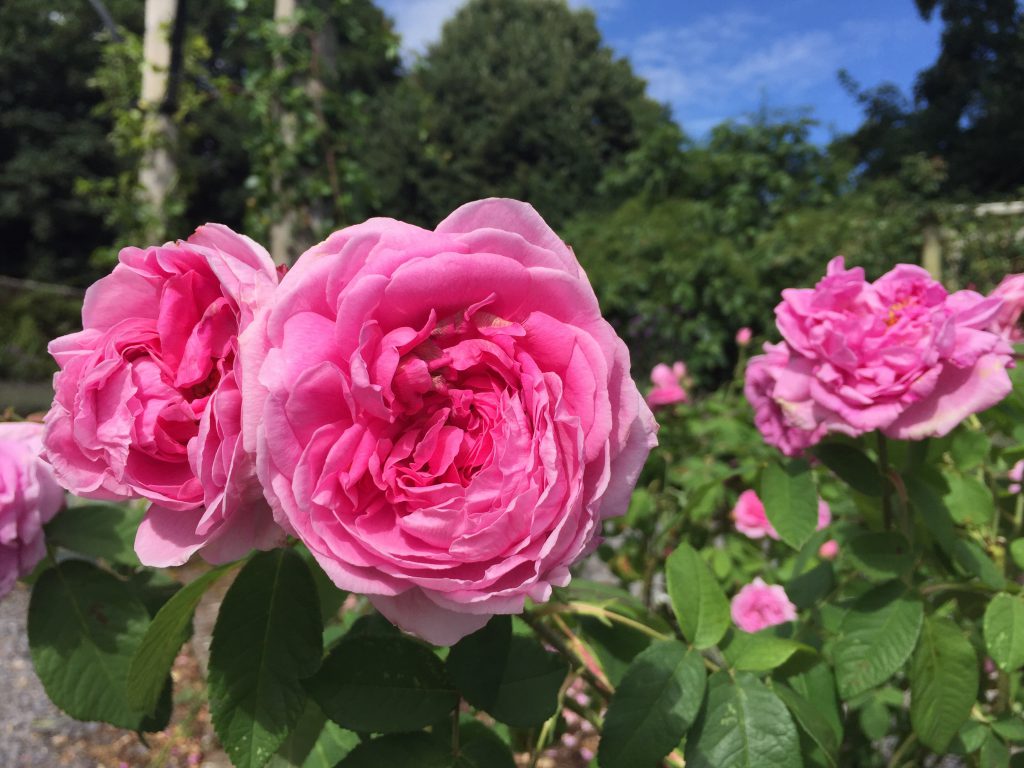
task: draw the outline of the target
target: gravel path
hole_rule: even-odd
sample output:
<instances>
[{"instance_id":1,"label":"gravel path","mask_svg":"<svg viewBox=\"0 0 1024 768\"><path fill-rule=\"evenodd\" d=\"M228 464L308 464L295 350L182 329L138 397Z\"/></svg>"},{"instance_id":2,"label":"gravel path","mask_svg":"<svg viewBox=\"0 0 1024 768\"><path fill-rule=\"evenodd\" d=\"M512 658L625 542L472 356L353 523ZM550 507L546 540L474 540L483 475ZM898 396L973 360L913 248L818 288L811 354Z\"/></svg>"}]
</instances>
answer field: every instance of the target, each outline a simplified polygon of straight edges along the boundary
<instances>
[{"instance_id":1,"label":"gravel path","mask_svg":"<svg viewBox=\"0 0 1024 768\"><path fill-rule=\"evenodd\" d=\"M28 648L26 626L29 592L20 584L0 602L0 765L16 768L94 768L95 762L83 756L67 756L61 747L75 741L91 739L101 727L97 724L77 722L60 713L50 702L34 672Z\"/></svg>"}]
</instances>

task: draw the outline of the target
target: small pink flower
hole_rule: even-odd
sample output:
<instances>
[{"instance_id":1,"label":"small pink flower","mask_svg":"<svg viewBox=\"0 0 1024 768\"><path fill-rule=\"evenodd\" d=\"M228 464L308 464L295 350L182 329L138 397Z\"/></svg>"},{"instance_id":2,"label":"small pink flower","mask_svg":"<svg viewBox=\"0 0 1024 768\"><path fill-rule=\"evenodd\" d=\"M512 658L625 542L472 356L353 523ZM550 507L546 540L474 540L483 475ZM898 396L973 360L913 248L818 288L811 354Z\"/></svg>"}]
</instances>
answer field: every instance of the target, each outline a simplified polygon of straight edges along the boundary
<instances>
[{"instance_id":1,"label":"small pink flower","mask_svg":"<svg viewBox=\"0 0 1024 768\"><path fill-rule=\"evenodd\" d=\"M777 531L767 518L764 506L754 490L747 490L741 494L731 514L735 522L736 529L751 539L760 539L766 536L775 540L779 539ZM832 517L830 507L823 499L819 499L818 510L817 530L822 530L831 524Z\"/></svg>"},{"instance_id":2,"label":"small pink flower","mask_svg":"<svg viewBox=\"0 0 1024 768\"><path fill-rule=\"evenodd\" d=\"M822 544L819 549L818 553L821 558L827 560L832 560L837 556L839 548L837 540L831 539Z\"/></svg>"},{"instance_id":3,"label":"small pink flower","mask_svg":"<svg viewBox=\"0 0 1024 768\"><path fill-rule=\"evenodd\" d=\"M670 368L667 364L661 363L655 366L651 374L651 380L654 386L646 397L647 403L652 407L667 406L687 402L688 396L682 386L682 382L687 373L685 363L678 361Z\"/></svg>"},{"instance_id":4,"label":"small pink flower","mask_svg":"<svg viewBox=\"0 0 1024 768\"><path fill-rule=\"evenodd\" d=\"M580 756L585 762L589 764L594 758L595 754L592 750L586 747L581 747L579 752Z\"/></svg>"},{"instance_id":5,"label":"small pink flower","mask_svg":"<svg viewBox=\"0 0 1024 768\"><path fill-rule=\"evenodd\" d=\"M990 295L1004 300L989 329L1013 343L1024 341L1024 329L1021 324L1021 316L1024 311L1024 273L1020 274L1007 275Z\"/></svg>"},{"instance_id":6,"label":"small pink flower","mask_svg":"<svg viewBox=\"0 0 1024 768\"><path fill-rule=\"evenodd\" d=\"M751 342L752 336L752 330L748 327L742 327L737 332L735 338L736 344L740 347L746 347Z\"/></svg>"},{"instance_id":7,"label":"small pink flower","mask_svg":"<svg viewBox=\"0 0 1024 768\"><path fill-rule=\"evenodd\" d=\"M1021 492L1022 482L1024 482L1024 460L1020 460L1008 471L1008 478L1011 482L1008 489L1011 494L1016 494Z\"/></svg>"},{"instance_id":8,"label":"small pink flower","mask_svg":"<svg viewBox=\"0 0 1024 768\"><path fill-rule=\"evenodd\" d=\"M731 603L731 613L734 623L743 631L753 633L765 628L793 621L797 618L796 608L788 598L783 587L779 585L768 585L758 576L749 584L745 585L733 599Z\"/></svg>"}]
</instances>

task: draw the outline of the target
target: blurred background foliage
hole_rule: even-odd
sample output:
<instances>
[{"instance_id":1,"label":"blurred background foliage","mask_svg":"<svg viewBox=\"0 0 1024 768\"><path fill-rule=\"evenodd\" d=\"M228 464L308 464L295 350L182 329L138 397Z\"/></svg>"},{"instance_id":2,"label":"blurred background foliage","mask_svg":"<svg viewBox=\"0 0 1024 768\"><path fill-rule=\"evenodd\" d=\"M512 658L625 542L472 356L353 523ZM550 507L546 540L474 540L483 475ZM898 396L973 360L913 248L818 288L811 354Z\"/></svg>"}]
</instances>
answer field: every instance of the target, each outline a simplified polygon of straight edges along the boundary
<instances>
[{"instance_id":1,"label":"blurred background foliage","mask_svg":"<svg viewBox=\"0 0 1024 768\"><path fill-rule=\"evenodd\" d=\"M392 23L370 0L305 0L288 31L273 21L273 0L210 0L188 3L171 93L161 106L147 107L139 102L143 4L132 0L104 0L112 25L85 0L3 0L0 11L0 274L14 279L0 284L0 379L40 380L53 368L43 352L47 340L74 327L81 288L110 268L121 245L146 243L146 232L181 238L205 221L221 221L267 243L275 223L287 219L294 230L292 257L335 228L381 214L431 226L462 202L493 194L529 200L569 240L590 275L608 316L632 348L637 375L658 360L685 357L699 388L709 390L727 380L737 359L732 333L743 324L764 335L782 287L812 283L837 252L876 275L898 261L919 261L926 227L941 233L947 284L988 290L1007 271L1024 271L1021 216L977 216L977 203L1017 199L1024 184L1024 18L1015 0L916 0L922 16L939 16L944 28L938 60L919 74L911 97L886 84L865 86L838 72L845 88L864 107L861 127L824 145L811 141L814 115L767 112L721 124L703 141L692 140L664 106L647 97L643 80L603 43L592 12L569 9L562 0L469 0L424 55L403 65ZM175 131L162 139L177 168L175 181L161 212L147 208L137 184L146 108L169 114Z\"/></svg>"}]
</instances>

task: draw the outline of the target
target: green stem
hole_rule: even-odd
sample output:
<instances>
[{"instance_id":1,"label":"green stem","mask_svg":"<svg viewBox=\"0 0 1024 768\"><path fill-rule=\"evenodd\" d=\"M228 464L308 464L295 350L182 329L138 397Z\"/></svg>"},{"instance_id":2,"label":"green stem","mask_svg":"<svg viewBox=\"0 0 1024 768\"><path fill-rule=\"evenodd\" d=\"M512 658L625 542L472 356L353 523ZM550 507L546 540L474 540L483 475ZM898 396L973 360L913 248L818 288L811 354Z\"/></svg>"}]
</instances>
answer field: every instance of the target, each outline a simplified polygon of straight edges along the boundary
<instances>
[{"instance_id":1,"label":"green stem","mask_svg":"<svg viewBox=\"0 0 1024 768\"><path fill-rule=\"evenodd\" d=\"M912 731L904 740L894 752L888 763L889 768L897 768L906 753L916 742L916 735Z\"/></svg>"},{"instance_id":2,"label":"green stem","mask_svg":"<svg viewBox=\"0 0 1024 768\"><path fill-rule=\"evenodd\" d=\"M880 473L882 477L882 509L884 526L886 530L892 530L893 524L893 513L890 493L891 489L891 482L889 478L890 470L887 441L883 433L879 431L877 435L877 450Z\"/></svg>"},{"instance_id":3,"label":"green stem","mask_svg":"<svg viewBox=\"0 0 1024 768\"><path fill-rule=\"evenodd\" d=\"M587 665L568 645L563 638L534 615L525 611L521 616L522 620L531 628L538 637L553 647L559 654L565 658L581 677L605 699L609 700L615 691L604 681L599 678Z\"/></svg>"}]
</instances>

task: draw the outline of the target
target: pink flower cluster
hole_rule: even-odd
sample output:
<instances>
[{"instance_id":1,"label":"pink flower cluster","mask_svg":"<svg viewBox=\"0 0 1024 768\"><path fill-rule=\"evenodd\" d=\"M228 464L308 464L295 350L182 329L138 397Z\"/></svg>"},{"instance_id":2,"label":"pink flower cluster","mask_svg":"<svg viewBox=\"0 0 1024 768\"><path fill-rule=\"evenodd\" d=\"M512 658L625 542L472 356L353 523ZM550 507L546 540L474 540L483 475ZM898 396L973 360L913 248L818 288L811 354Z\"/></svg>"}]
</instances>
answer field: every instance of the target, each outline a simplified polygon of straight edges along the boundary
<instances>
[{"instance_id":1,"label":"pink flower cluster","mask_svg":"<svg viewBox=\"0 0 1024 768\"><path fill-rule=\"evenodd\" d=\"M53 476L51 468L40 459L43 425L30 422L0 423L0 596L7 594L18 578L28 575L46 554L42 525L50 521L64 504L64 492Z\"/></svg>"},{"instance_id":2,"label":"pink flower cluster","mask_svg":"<svg viewBox=\"0 0 1024 768\"><path fill-rule=\"evenodd\" d=\"M788 455L797 455L832 431L853 436L877 430L892 438L913 440L945 435L969 415L989 408L1007 395L1012 387L1006 370L1013 362L1011 346L993 325L1006 302L997 294L986 298L970 290L950 294L921 267L901 264L874 282L867 281L861 268L846 269L842 256L831 260L825 277L812 289L786 289L775 316L784 341L764 346L764 354L751 358L746 371L745 392L754 409L756 424L767 441Z\"/></svg>"},{"instance_id":3,"label":"pink flower cluster","mask_svg":"<svg viewBox=\"0 0 1024 768\"><path fill-rule=\"evenodd\" d=\"M105 499L144 498L153 502L136 538L136 550L144 564L180 564L197 552L212 562L224 562L297 535L339 588L369 595L383 615L431 642L449 644L484 625L492 614L520 612L527 598L541 602L569 579L569 566L595 548L602 519L624 512L641 467L656 441L654 420L629 373L629 351L601 315L595 295L575 256L529 205L494 198L463 206L432 231L384 218L340 230L302 255L282 278L261 246L219 225L202 226L190 239L160 247L123 250L114 272L90 288L83 311L83 330L52 342L50 349L61 369L55 378L56 400L46 420L46 455L64 485L79 495Z\"/></svg>"}]
</instances>

